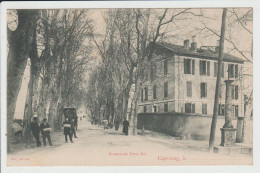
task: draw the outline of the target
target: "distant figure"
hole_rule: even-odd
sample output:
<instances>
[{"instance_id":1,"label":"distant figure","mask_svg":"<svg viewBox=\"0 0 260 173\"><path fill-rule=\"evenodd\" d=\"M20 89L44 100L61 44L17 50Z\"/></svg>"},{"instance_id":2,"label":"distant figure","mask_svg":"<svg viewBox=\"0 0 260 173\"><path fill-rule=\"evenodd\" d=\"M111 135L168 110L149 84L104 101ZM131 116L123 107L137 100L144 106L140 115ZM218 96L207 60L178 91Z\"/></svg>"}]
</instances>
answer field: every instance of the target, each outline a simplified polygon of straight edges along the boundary
<instances>
[{"instance_id":1,"label":"distant figure","mask_svg":"<svg viewBox=\"0 0 260 173\"><path fill-rule=\"evenodd\" d=\"M104 129L108 129L108 120L103 120L103 123Z\"/></svg>"},{"instance_id":2,"label":"distant figure","mask_svg":"<svg viewBox=\"0 0 260 173\"><path fill-rule=\"evenodd\" d=\"M115 122L115 130L118 131L120 122L118 117L117 119L116 117Z\"/></svg>"},{"instance_id":3,"label":"distant figure","mask_svg":"<svg viewBox=\"0 0 260 173\"><path fill-rule=\"evenodd\" d=\"M68 141L67 137L68 135L71 142L72 143L73 143L72 139L71 128L71 123L70 123L68 118L65 118L65 121L63 123L64 130L65 140L66 144Z\"/></svg>"},{"instance_id":4,"label":"distant figure","mask_svg":"<svg viewBox=\"0 0 260 173\"><path fill-rule=\"evenodd\" d=\"M128 128L130 125L128 119L127 121L125 117L124 119L123 124L123 133L126 135L128 135Z\"/></svg>"},{"instance_id":5,"label":"distant figure","mask_svg":"<svg viewBox=\"0 0 260 173\"><path fill-rule=\"evenodd\" d=\"M76 133L76 123L74 119L72 119L71 124L71 135L73 136L74 134L74 138L77 138Z\"/></svg>"},{"instance_id":6,"label":"distant figure","mask_svg":"<svg viewBox=\"0 0 260 173\"><path fill-rule=\"evenodd\" d=\"M91 120L91 125L93 125L95 120L94 121L94 117L92 117Z\"/></svg>"},{"instance_id":7,"label":"distant figure","mask_svg":"<svg viewBox=\"0 0 260 173\"><path fill-rule=\"evenodd\" d=\"M33 120L30 125L31 126L31 130L34 137L36 141L37 147L40 147L41 145L41 143L39 139L40 129L40 127L37 121L37 117L34 117Z\"/></svg>"},{"instance_id":8,"label":"distant figure","mask_svg":"<svg viewBox=\"0 0 260 173\"><path fill-rule=\"evenodd\" d=\"M76 115L74 122L75 120L75 130L77 130L78 126L78 117Z\"/></svg>"},{"instance_id":9,"label":"distant figure","mask_svg":"<svg viewBox=\"0 0 260 173\"><path fill-rule=\"evenodd\" d=\"M44 117L43 121L40 126L41 132L43 139L44 146L46 146L46 137L48 140L48 142L50 146L52 146L52 142L50 136L50 131L51 129L48 123L47 124L47 119L45 118Z\"/></svg>"}]
</instances>

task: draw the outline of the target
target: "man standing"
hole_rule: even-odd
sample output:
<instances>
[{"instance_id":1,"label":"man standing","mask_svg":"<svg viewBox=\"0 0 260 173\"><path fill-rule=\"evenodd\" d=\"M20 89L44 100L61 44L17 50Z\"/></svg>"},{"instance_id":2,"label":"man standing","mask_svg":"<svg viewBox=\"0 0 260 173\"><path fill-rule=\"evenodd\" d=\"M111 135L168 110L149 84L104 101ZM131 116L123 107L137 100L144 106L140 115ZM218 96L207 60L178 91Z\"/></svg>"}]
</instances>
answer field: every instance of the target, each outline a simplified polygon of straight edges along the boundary
<instances>
[{"instance_id":1,"label":"man standing","mask_svg":"<svg viewBox=\"0 0 260 173\"><path fill-rule=\"evenodd\" d=\"M72 131L71 135L73 136L74 134L74 138L77 138L76 133L76 123L74 119L72 119L71 126L71 133Z\"/></svg>"},{"instance_id":2,"label":"man standing","mask_svg":"<svg viewBox=\"0 0 260 173\"><path fill-rule=\"evenodd\" d=\"M65 140L66 144L68 140L67 141L67 137L68 135L71 142L72 143L73 143L72 139L71 128L71 123L70 123L68 118L65 118L65 121L63 123L64 130Z\"/></svg>"},{"instance_id":3,"label":"man standing","mask_svg":"<svg viewBox=\"0 0 260 173\"><path fill-rule=\"evenodd\" d=\"M51 147L52 145L52 144L50 136L50 131L51 129L48 123L47 124L47 119L45 118L44 117L43 122L40 126L41 132L43 139L44 146L46 146L46 137L48 140L48 142Z\"/></svg>"},{"instance_id":4,"label":"man standing","mask_svg":"<svg viewBox=\"0 0 260 173\"><path fill-rule=\"evenodd\" d=\"M37 145L37 147L40 147L41 145L41 143L39 139L40 129L39 125L37 121L37 117L34 117L33 120L30 125L31 126L31 130L34 137L36 141Z\"/></svg>"},{"instance_id":5,"label":"man standing","mask_svg":"<svg viewBox=\"0 0 260 173\"><path fill-rule=\"evenodd\" d=\"M116 117L115 122L115 130L118 131L120 122L118 117Z\"/></svg>"},{"instance_id":6,"label":"man standing","mask_svg":"<svg viewBox=\"0 0 260 173\"><path fill-rule=\"evenodd\" d=\"M124 118L123 125L123 133L126 135L128 135L128 128L130 125L129 126L129 121L125 119L127 118Z\"/></svg>"}]
</instances>

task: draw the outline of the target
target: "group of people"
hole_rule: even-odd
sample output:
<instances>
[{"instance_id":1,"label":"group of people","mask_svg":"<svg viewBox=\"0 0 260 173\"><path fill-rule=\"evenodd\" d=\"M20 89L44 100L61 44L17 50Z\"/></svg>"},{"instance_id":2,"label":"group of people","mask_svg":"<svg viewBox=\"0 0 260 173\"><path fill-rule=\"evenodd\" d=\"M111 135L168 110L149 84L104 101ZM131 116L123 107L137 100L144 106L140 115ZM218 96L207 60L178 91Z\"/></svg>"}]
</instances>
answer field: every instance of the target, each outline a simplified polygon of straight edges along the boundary
<instances>
[{"instance_id":1,"label":"group of people","mask_svg":"<svg viewBox=\"0 0 260 173\"><path fill-rule=\"evenodd\" d=\"M41 146L40 137L40 132L41 134L43 139L43 143L45 147L46 145L46 139L47 139L50 146L53 146L52 143L51 139L50 134L51 129L48 123L46 118L45 117L40 125L39 126L37 117L34 117L33 120L30 125L32 133L32 134L34 137L35 138L37 147L39 147ZM72 144L73 142L73 135L75 139L76 138L77 138L76 132L77 124L77 120L73 119L69 120L69 118L65 118L65 121L63 122L65 141L67 144L68 140L68 135L71 142Z\"/></svg>"},{"instance_id":2,"label":"group of people","mask_svg":"<svg viewBox=\"0 0 260 173\"><path fill-rule=\"evenodd\" d=\"M50 137L50 133L51 129L48 123L47 124L47 120L48 119L44 118L42 124L41 122L40 127L37 120L37 117L34 117L32 122L31 123L31 130L34 137L36 141L37 147L40 147L41 146L40 137L40 132L41 134L43 139L43 143L45 147L46 145L46 137L48 140L48 142L50 146L52 146L52 142Z\"/></svg>"},{"instance_id":3,"label":"group of people","mask_svg":"<svg viewBox=\"0 0 260 173\"><path fill-rule=\"evenodd\" d=\"M123 126L123 133L126 135L128 135L128 130L130 126L130 125L129 121L125 118L124 117ZM120 123L120 120L117 116L114 121L115 129L117 131L118 131ZM103 120L102 125L103 123L104 129L108 129L108 120ZM91 121L93 122L93 118L94 120L93 116ZM92 124L93 126L93 123Z\"/></svg>"}]
</instances>

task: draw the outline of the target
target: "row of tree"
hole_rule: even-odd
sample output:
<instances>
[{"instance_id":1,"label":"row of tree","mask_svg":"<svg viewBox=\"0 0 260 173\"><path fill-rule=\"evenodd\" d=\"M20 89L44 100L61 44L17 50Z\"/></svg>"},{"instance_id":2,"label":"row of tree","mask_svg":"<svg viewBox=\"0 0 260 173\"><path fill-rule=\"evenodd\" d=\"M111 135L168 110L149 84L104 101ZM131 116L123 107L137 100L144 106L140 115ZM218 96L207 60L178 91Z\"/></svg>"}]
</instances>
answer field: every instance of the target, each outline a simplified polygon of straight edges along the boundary
<instances>
[{"instance_id":1,"label":"row of tree","mask_svg":"<svg viewBox=\"0 0 260 173\"><path fill-rule=\"evenodd\" d=\"M88 43L88 39L92 30L92 22L88 17L88 10L77 10L65 9L63 10L13 10L11 14L17 16L13 19L17 21L17 27L12 30L8 27L8 42L9 46L8 61L8 113L7 117L8 123L8 151L10 151L10 144L12 137L12 124L16 102L21 85L27 62L30 61L30 79L24 115L24 123L26 140L30 133L30 123L33 115L37 114L40 119L47 117L51 127L55 130L60 128L62 124L62 109L69 106L78 107L81 105L85 95L85 71L89 68L89 64L91 60L91 48Z\"/></svg>"},{"instance_id":2,"label":"row of tree","mask_svg":"<svg viewBox=\"0 0 260 173\"><path fill-rule=\"evenodd\" d=\"M121 119L128 117L133 124L133 133L136 134L136 128L138 101L143 80L145 74L149 73L152 65L152 58L155 48L156 43L162 41L166 41L184 34L180 31L177 35L171 35L179 30L185 30L186 27L190 27L190 19L202 19L200 25L194 24L193 29L199 34L203 31L207 36L213 35L218 38L222 37L219 31L210 28L205 21L212 19L200 9L135 9L112 9L105 12L106 33L101 38L93 33L92 38L98 50L102 60L96 68L91 72L87 95L87 106L93 116L97 119L106 119L112 124L115 118ZM225 37L223 36L220 44L222 58L223 54L224 39L232 47L230 51L235 50L249 62L253 62L245 52L238 48L233 33L241 29L245 29L251 34L250 29L246 28L246 23L252 21L252 9L247 10L246 12L233 9L226 10L227 14L227 27L223 26L222 30L230 32ZM133 92L133 96L130 100L131 87L134 87ZM214 138L215 131L213 129L212 133L212 138ZM216 119L214 119L212 124L216 123ZM130 110L128 105L131 100ZM218 112L216 107L215 112Z\"/></svg>"}]
</instances>

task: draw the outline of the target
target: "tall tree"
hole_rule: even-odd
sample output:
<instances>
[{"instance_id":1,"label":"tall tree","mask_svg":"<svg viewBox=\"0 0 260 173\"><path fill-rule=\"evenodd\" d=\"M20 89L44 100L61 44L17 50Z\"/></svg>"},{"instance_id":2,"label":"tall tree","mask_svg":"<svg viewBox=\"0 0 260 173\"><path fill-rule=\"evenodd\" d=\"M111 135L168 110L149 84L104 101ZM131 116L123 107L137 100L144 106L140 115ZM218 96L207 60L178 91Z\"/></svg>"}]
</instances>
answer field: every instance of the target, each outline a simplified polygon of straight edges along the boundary
<instances>
[{"instance_id":1,"label":"tall tree","mask_svg":"<svg viewBox=\"0 0 260 173\"><path fill-rule=\"evenodd\" d=\"M33 34L36 28L38 17L38 10L17 10L18 20L18 25L15 31L11 31L9 28L7 34L9 47L9 51L7 59L7 106L8 104L7 111L7 152L11 152L12 129L13 118L17 100L18 94L20 90L22 79L27 62L27 61L30 56L30 51L31 51L35 35Z\"/></svg>"}]
</instances>

